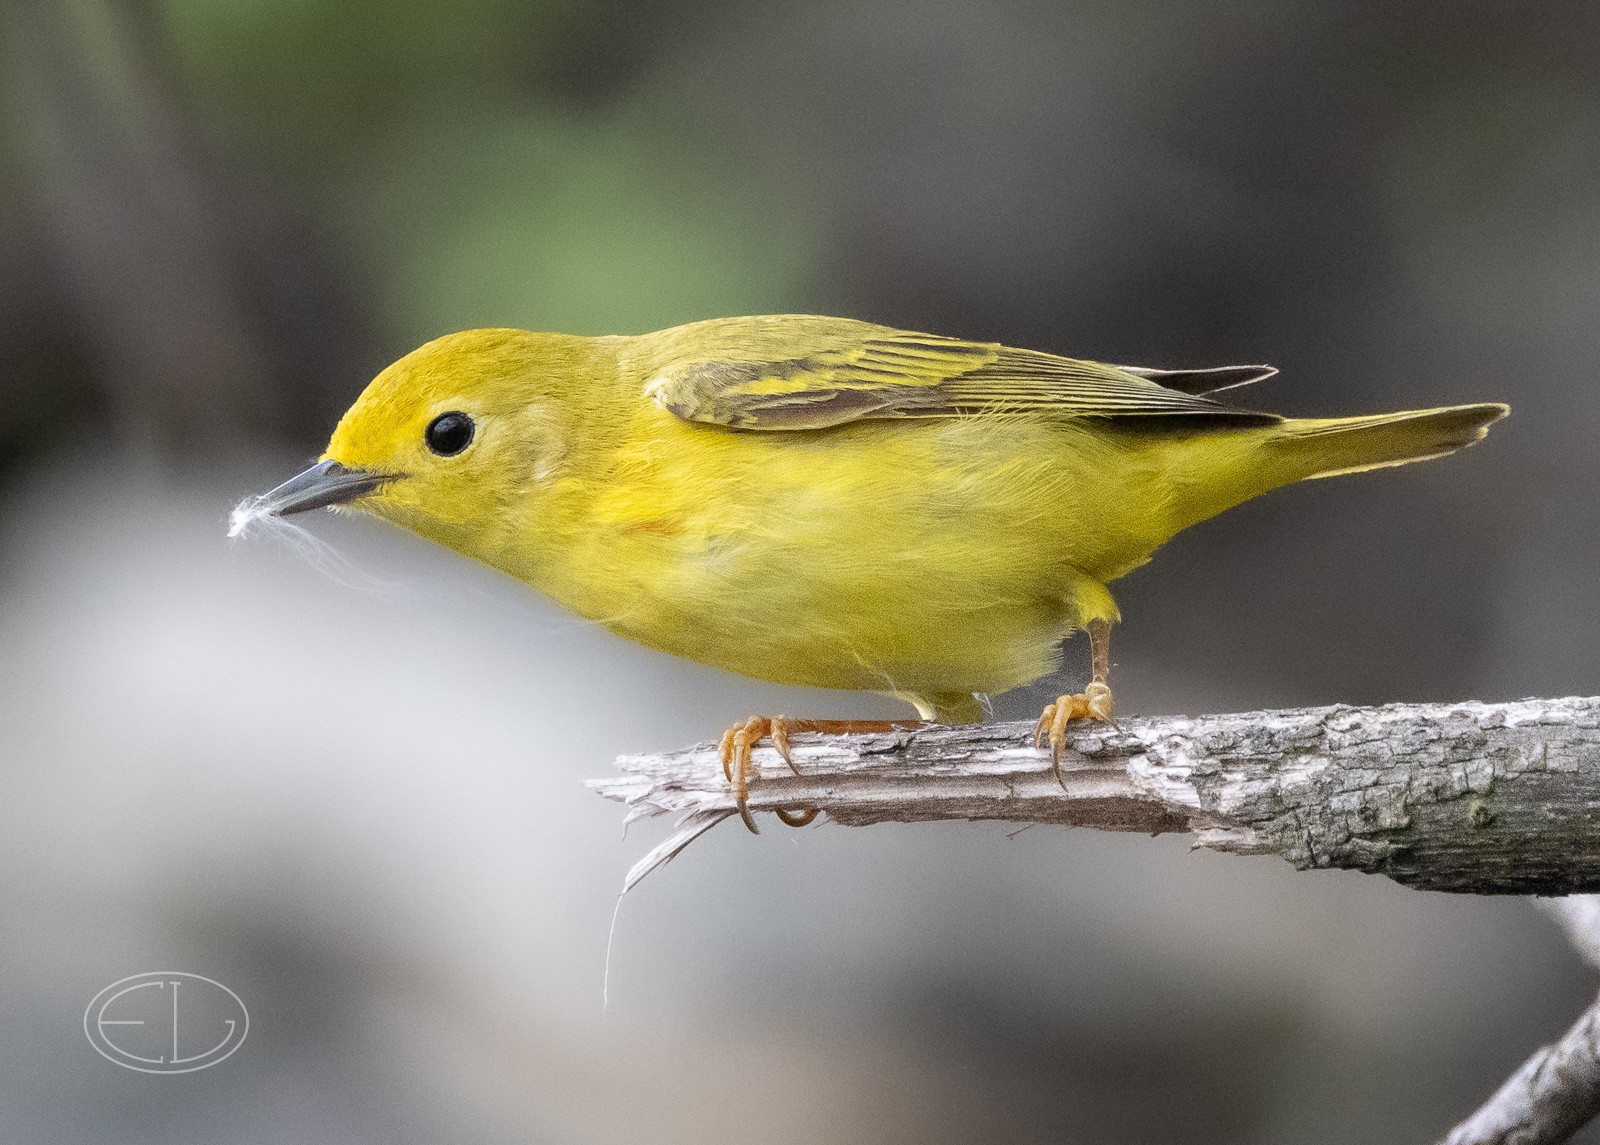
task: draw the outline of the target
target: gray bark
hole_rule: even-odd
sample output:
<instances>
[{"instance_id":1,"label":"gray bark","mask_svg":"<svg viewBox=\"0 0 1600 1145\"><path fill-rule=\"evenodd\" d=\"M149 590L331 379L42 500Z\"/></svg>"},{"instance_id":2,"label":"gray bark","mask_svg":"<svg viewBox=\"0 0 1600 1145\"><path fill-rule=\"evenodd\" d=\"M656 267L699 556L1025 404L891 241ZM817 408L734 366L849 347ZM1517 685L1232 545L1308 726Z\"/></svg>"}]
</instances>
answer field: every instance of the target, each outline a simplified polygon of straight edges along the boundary
<instances>
[{"instance_id":1,"label":"gray bark","mask_svg":"<svg viewBox=\"0 0 1600 1145\"><path fill-rule=\"evenodd\" d=\"M1440 1145L1553 1145L1567 1140L1600 1111L1600 1001L1594 1002L1559 1040L1536 1051L1479 1110L1452 1130ZM1595 896L1574 896L1537 902L1562 925L1572 943L1592 966L1600 969L1600 899Z\"/></svg>"},{"instance_id":2,"label":"gray bark","mask_svg":"<svg viewBox=\"0 0 1600 1145\"><path fill-rule=\"evenodd\" d=\"M1197 847L1242 854L1275 854L1299 868L1344 868L1382 874L1416 888L1462 892L1555 895L1600 891L1600 697L1502 703L1396 704L1373 708L1331 707L1206 716L1125 719L1117 725L1073 724L1058 784L1045 751L1033 748L1031 724L928 728L872 735L794 738L795 776L766 744L757 749L749 803L752 811L814 806L844 825L947 819L991 819L1155 833L1190 832ZM659 813L680 815L679 831L643 859L628 876L630 886L735 810L715 748L703 745L678 752L621 758L622 777L591 782L600 793L630 805L630 820Z\"/></svg>"},{"instance_id":3,"label":"gray bark","mask_svg":"<svg viewBox=\"0 0 1600 1145\"><path fill-rule=\"evenodd\" d=\"M1345 706L1225 715L1124 720L1117 726L1075 724L1059 782L1028 724L919 729L872 735L793 738L794 775L768 746L754 753L750 810L815 807L843 825L947 819L994 819L1156 833L1190 832L1197 846L1241 854L1275 854L1300 868L1343 868L1383 874L1412 887L1459 892L1564 895L1600 891L1600 697L1491 704ZM1566 1140L1600 1111L1600 1005L1597 1000L1559 1040L1538 1050L1480 1109L1450 1132L1441 1145L1549 1145ZM736 810L716 749L704 744L681 752L620 758L621 777L590 782L602 794L630 805L629 820L660 814L679 814L678 830L631 869L625 891ZM1586 958L1600 967L1600 898L1571 897L1548 906Z\"/></svg>"},{"instance_id":4,"label":"gray bark","mask_svg":"<svg viewBox=\"0 0 1600 1145\"><path fill-rule=\"evenodd\" d=\"M1537 1051L1480 1109L1443 1139L1441 1145L1550 1145L1568 1140L1600 1110L1600 1001L1590 1006L1560 1040Z\"/></svg>"}]
</instances>

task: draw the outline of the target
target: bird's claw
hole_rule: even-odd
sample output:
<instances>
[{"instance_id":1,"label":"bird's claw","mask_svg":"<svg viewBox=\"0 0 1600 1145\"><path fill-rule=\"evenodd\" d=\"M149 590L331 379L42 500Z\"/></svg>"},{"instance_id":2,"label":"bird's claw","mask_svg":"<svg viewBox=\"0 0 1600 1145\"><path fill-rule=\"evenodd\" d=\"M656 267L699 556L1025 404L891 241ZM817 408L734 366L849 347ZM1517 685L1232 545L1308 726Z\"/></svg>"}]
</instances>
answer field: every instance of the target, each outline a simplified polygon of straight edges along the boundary
<instances>
[{"instance_id":1,"label":"bird's claw","mask_svg":"<svg viewBox=\"0 0 1600 1145\"><path fill-rule=\"evenodd\" d=\"M1074 719L1092 719L1115 725L1112 693L1108 684L1095 680L1088 685L1083 693L1063 695L1046 706L1037 723L1034 736L1034 747L1040 747L1047 737L1051 752L1053 773L1065 789L1065 783L1060 767L1068 722Z\"/></svg>"},{"instance_id":2,"label":"bird's claw","mask_svg":"<svg viewBox=\"0 0 1600 1145\"><path fill-rule=\"evenodd\" d=\"M753 768L751 756L753 748L763 738L769 738L786 765L797 775L801 775L792 758L789 739L790 731L806 725L782 716L770 717L755 716L733 726L722 737L719 752L725 777L732 786L737 808L743 822L752 833L760 832L748 808L749 778ZM779 819L788 826L799 827L809 824L818 814L817 808L773 808Z\"/></svg>"}]
</instances>

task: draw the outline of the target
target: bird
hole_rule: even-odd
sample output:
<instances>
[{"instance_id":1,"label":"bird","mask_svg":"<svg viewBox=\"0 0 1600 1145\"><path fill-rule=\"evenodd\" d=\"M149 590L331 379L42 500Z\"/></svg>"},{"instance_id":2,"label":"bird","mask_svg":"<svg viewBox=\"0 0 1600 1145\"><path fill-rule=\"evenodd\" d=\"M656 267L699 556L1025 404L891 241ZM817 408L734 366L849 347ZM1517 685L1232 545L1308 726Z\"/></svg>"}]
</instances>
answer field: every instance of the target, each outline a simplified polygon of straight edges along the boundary
<instances>
[{"instance_id":1,"label":"bird","mask_svg":"<svg viewBox=\"0 0 1600 1145\"><path fill-rule=\"evenodd\" d=\"M496 568L624 637L677 656L782 684L886 693L912 705L916 720L866 721L753 716L727 730L719 751L736 806L748 826L752 747L767 737L791 768L789 736L980 722L985 699L1056 672L1064 639L1080 629L1090 638L1090 683L1047 704L1035 725L1034 746L1048 744L1056 776L1071 720L1114 721L1109 634L1121 617L1108 586L1144 563L1175 533L1284 484L1437 458L1478 441L1510 407L1493 401L1355 417L1295 418L1228 405L1215 395L1277 373L1263 364L1186 370L1130 367L820 315L769 315L705 320L641 335L581 336L497 328L448 333L380 371L342 417L316 465L236 509L236 523L330 506L374 515ZM779 818L801 826L816 810L784 808Z\"/></svg>"}]
</instances>

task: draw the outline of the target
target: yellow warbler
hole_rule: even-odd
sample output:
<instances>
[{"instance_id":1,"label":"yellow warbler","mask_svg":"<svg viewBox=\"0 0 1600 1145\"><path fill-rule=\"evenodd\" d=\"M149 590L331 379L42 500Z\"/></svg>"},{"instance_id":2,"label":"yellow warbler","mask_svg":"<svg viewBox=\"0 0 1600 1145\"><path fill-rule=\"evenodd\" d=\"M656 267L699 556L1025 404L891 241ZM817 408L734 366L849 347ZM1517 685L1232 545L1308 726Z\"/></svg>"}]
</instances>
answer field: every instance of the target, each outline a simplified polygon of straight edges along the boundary
<instances>
[{"instance_id":1,"label":"yellow warbler","mask_svg":"<svg viewBox=\"0 0 1600 1145\"><path fill-rule=\"evenodd\" d=\"M1110 365L824 317L788 315L711 320L639 336L589 338L494 328L450 334L417 349L381 372L339 422L321 462L250 505L260 515L341 504L382 517L509 573L586 617L653 648L779 683L886 692L914 704L923 719L965 723L980 717L977 694L1003 692L1053 671L1064 636L1087 627L1092 645L1093 683L1047 707L1038 727L1058 760L1068 719L1112 716L1107 640L1118 612L1106 585L1140 565L1175 532L1285 483L1438 457L1478 440L1509 408L1490 403L1339 419L1293 419L1228 407L1205 395L1272 375L1264 366L1169 371ZM868 724L756 718L731 729L722 748L742 811L752 742L769 734L786 757L790 730L846 730Z\"/></svg>"}]
</instances>

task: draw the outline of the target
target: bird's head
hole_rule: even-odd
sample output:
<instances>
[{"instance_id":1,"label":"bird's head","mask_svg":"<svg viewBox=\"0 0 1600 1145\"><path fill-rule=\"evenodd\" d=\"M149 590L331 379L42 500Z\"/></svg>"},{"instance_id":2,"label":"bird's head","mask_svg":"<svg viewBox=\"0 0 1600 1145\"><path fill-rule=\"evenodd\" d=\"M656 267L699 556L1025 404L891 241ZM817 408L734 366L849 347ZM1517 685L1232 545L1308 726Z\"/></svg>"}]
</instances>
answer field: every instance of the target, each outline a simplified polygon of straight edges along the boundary
<instances>
[{"instance_id":1,"label":"bird's head","mask_svg":"<svg viewBox=\"0 0 1600 1145\"><path fill-rule=\"evenodd\" d=\"M461 551L482 555L501 527L508 527L506 508L536 505L538 489L559 474L576 427L569 413L586 379L593 380L594 339L502 329L483 329L446 335L413 351L378 374L340 420L319 463L235 510L234 533L245 527L241 517L283 516L326 506L347 507L380 516Z\"/></svg>"}]
</instances>

